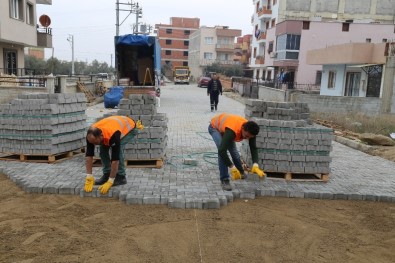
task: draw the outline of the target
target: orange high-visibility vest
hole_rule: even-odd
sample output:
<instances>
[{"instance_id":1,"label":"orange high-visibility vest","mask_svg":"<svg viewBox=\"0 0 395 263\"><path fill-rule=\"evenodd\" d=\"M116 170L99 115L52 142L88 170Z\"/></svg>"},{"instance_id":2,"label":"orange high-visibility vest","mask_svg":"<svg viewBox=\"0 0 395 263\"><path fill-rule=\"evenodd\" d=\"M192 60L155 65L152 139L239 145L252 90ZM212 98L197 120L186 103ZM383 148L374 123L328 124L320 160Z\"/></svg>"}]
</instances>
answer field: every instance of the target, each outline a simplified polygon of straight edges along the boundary
<instances>
[{"instance_id":1,"label":"orange high-visibility vest","mask_svg":"<svg viewBox=\"0 0 395 263\"><path fill-rule=\"evenodd\" d=\"M211 126L216 129L222 134L225 132L225 128L228 128L235 132L236 136L234 141L239 142L243 140L242 135L242 125L248 121L244 118L240 116L231 114L223 113L213 117L211 121Z\"/></svg>"},{"instance_id":2,"label":"orange high-visibility vest","mask_svg":"<svg viewBox=\"0 0 395 263\"><path fill-rule=\"evenodd\" d=\"M103 143L104 145L109 147L109 141L111 137L116 131L120 131L121 133L121 139L126 135L132 130L135 128L136 124L135 124L134 120L131 119L125 116L112 116L103 119L92 125L94 127L98 128L102 131L103 139Z\"/></svg>"}]
</instances>

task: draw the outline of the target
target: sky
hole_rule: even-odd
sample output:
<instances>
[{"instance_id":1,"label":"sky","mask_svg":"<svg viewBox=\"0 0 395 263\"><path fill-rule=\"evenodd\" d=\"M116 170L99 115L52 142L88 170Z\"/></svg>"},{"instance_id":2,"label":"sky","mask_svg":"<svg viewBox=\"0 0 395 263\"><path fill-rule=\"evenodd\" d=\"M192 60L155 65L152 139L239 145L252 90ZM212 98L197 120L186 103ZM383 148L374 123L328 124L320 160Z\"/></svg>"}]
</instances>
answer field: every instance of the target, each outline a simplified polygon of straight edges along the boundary
<instances>
[{"instance_id":1,"label":"sky","mask_svg":"<svg viewBox=\"0 0 395 263\"><path fill-rule=\"evenodd\" d=\"M37 19L44 14L50 16L53 39L54 57L63 60L72 61L72 53L71 42L67 40L71 34L74 38L74 60L91 63L95 59L101 62L106 62L114 67L114 37L116 33L116 0L53 0L51 5L37 5ZM139 3L143 13L139 21L153 27L157 24L170 24L170 17L183 17L200 18L200 26L212 27L217 25L228 26L232 29L241 29L243 35L252 33L251 18L253 11L253 0L138 0L132 3ZM132 27L136 20L135 14L120 10L119 16L120 24L120 35L133 33ZM46 60L52 56L52 49L46 49ZM128 5L120 5L120 9L127 9ZM119 0L120 3L128 3L127 0Z\"/></svg>"}]
</instances>

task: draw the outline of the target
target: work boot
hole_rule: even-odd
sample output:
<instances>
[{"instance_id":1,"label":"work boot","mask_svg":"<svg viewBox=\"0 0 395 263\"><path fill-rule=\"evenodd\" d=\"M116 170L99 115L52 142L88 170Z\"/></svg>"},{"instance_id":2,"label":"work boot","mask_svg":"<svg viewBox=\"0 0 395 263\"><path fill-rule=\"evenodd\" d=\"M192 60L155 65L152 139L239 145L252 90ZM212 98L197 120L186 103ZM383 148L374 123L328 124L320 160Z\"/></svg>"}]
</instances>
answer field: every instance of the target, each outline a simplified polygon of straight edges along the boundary
<instances>
[{"instance_id":1,"label":"work boot","mask_svg":"<svg viewBox=\"0 0 395 263\"><path fill-rule=\"evenodd\" d=\"M96 182L93 184L98 185L102 185L108 181L110 175L109 171L108 173L104 173L102 177L94 181Z\"/></svg>"},{"instance_id":2,"label":"work boot","mask_svg":"<svg viewBox=\"0 0 395 263\"><path fill-rule=\"evenodd\" d=\"M125 176L120 176L122 175L117 174L115 178L114 182L112 186L122 185L127 184L127 181Z\"/></svg>"},{"instance_id":3,"label":"work boot","mask_svg":"<svg viewBox=\"0 0 395 263\"><path fill-rule=\"evenodd\" d=\"M229 179L225 179L221 181L221 185L223 190L227 191L231 191L232 189L232 185L231 187Z\"/></svg>"}]
</instances>

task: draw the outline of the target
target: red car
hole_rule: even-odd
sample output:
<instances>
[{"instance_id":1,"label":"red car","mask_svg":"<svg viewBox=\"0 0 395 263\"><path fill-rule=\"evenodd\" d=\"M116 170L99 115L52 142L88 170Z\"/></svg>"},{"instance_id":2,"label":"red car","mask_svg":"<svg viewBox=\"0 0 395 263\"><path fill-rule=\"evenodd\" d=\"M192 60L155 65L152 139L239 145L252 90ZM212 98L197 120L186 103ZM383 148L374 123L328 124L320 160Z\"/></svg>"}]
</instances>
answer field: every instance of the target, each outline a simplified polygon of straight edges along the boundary
<instances>
[{"instance_id":1,"label":"red car","mask_svg":"<svg viewBox=\"0 0 395 263\"><path fill-rule=\"evenodd\" d=\"M209 82L211 79L210 77L206 77L202 76L198 81L198 85L196 86L201 87L207 87Z\"/></svg>"}]
</instances>

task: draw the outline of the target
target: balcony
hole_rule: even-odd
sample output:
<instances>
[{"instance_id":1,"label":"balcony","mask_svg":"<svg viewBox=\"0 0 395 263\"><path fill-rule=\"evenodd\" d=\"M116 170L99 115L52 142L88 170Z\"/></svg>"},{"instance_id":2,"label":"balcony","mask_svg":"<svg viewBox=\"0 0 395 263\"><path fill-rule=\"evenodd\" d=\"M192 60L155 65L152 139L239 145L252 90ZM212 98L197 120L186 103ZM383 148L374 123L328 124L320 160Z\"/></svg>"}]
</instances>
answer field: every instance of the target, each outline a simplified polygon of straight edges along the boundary
<instances>
[{"instance_id":1,"label":"balcony","mask_svg":"<svg viewBox=\"0 0 395 263\"><path fill-rule=\"evenodd\" d=\"M255 59L255 64L264 64L265 62L264 57L262 56L257 56Z\"/></svg>"},{"instance_id":2,"label":"balcony","mask_svg":"<svg viewBox=\"0 0 395 263\"><path fill-rule=\"evenodd\" d=\"M52 42L52 29L50 28L39 27L38 29L37 27L37 46L40 47L47 48L51 48L53 47Z\"/></svg>"},{"instance_id":3,"label":"balcony","mask_svg":"<svg viewBox=\"0 0 395 263\"><path fill-rule=\"evenodd\" d=\"M268 7L263 7L259 9L257 13L258 17L258 19L269 20L271 19L272 15L272 10L267 8Z\"/></svg>"},{"instance_id":4,"label":"balcony","mask_svg":"<svg viewBox=\"0 0 395 263\"><path fill-rule=\"evenodd\" d=\"M258 35L257 40L257 41L264 40L266 40L266 32L262 32Z\"/></svg>"},{"instance_id":5,"label":"balcony","mask_svg":"<svg viewBox=\"0 0 395 263\"><path fill-rule=\"evenodd\" d=\"M234 52L235 50L235 44L216 44L215 49L216 51L221 52Z\"/></svg>"},{"instance_id":6,"label":"balcony","mask_svg":"<svg viewBox=\"0 0 395 263\"><path fill-rule=\"evenodd\" d=\"M209 66L215 63L217 64L226 65L237 65L241 64L240 61L226 60L219 60L201 59L200 62L200 66Z\"/></svg>"}]
</instances>

